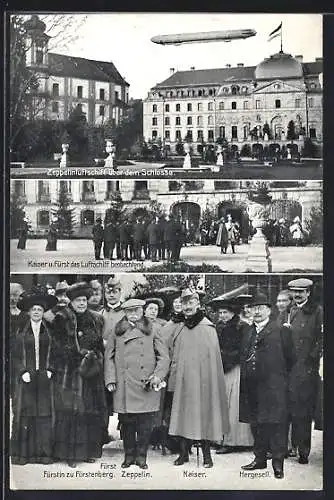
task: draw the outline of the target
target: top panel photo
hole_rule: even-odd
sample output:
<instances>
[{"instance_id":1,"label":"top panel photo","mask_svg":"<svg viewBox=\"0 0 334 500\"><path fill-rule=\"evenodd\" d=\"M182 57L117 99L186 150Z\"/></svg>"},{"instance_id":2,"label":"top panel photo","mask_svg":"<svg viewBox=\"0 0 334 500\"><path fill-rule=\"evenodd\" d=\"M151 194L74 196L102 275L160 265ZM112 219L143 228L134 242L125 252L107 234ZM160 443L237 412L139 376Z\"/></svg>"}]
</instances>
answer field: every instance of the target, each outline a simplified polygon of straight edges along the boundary
<instances>
[{"instance_id":1,"label":"top panel photo","mask_svg":"<svg viewBox=\"0 0 334 500\"><path fill-rule=\"evenodd\" d=\"M322 95L323 89L322 14L212 14L134 13L44 14L35 12L22 15L14 14L8 19L9 38L10 78L7 104L9 108L8 138L10 171L13 178L80 178L84 177L107 178L199 178L309 180L322 179Z\"/></svg>"}]
</instances>

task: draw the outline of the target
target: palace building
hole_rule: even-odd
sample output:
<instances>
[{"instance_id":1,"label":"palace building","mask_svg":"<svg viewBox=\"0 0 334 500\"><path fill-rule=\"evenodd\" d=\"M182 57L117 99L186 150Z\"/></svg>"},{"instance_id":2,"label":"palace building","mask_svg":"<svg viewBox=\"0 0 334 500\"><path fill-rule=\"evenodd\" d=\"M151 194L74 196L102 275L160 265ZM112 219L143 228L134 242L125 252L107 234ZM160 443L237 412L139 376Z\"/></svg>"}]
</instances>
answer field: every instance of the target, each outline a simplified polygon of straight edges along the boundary
<instances>
[{"instance_id":1,"label":"palace building","mask_svg":"<svg viewBox=\"0 0 334 500\"><path fill-rule=\"evenodd\" d=\"M25 24L27 35L27 45L26 62L27 68L35 72L39 83L38 89L31 92L32 102L32 116L51 120L67 120L72 109L79 107L86 116L88 124L101 125L109 120L113 120L116 126L119 122L129 101L129 85L120 74L112 62L98 61L54 53L48 50L48 46L50 37L45 33L46 26L44 22L39 19L37 15L33 15Z\"/></svg>"},{"instance_id":2,"label":"palace building","mask_svg":"<svg viewBox=\"0 0 334 500\"><path fill-rule=\"evenodd\" d=\"M187 141L197 147L204 142L215 143L218 138L225 139L231 146L232 150L242 151L242 147L247 144L251 150L262 149L267 145L277 149L292 143L291 148L301 151L305 138L309 138L320 147L322 143L322 58L318 58L313 62L303 62L303 55L293 56L280 51L262 61L256 66L245 66L241 63L234 67L228 64L225 68L196 70L193 66L189 71L176 71L172 68L170 77L151 88L144 102L144 120L143 133L146 141L160 139L173 152L178 141Z\"/></svg>"},{"instance_id":3,"label":"palace building","mask_svg":"<svg viewBox=\"0 0 334 500\"><path fill-rule=\"evenodd\" d=\"M254 181L220 181L212 180L184 181L159 179L143 180L68 180L43 180L28 179L26 180L11 180L11 191L24 210L30 222L33 234L42 235L48 230L52 214L56 211L61 182L66 191L75 217L74 232L75 236L90 237L93 224L98 217L104 218L107 209L110 208L116 192L121 194L124 208L129 215L144 215L153 202L159 206L165 214L173 214L180 217L188 226L199 227L203 213L207 210L214 214L216 220L228 213L241 224L247 215L248 192L254 185ZM320 208L322 204L322 181L281 182L267 182L272 197L270 217L274 219L285 218L288 222L298 215L304 226L313 207Z\"/></svg>"}]
</instances>

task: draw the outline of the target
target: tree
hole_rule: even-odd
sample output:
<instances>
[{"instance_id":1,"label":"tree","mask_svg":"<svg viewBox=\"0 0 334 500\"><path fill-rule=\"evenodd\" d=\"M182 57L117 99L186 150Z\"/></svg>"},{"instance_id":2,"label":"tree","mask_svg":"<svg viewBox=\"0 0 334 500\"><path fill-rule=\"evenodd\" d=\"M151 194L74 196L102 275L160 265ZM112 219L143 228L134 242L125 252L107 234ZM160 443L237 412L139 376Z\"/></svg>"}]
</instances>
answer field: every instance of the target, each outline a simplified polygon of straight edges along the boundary
<instances>
[{"instance_id":1,"label":"tree","mask_svg":"<svg viewBox=\"0 0 334 500\"><path fill-rule=\"evenodd\" d=\"M257 181L253 187L251 184L251 188L249 192L248 191L248 196L249 200L257 203L265 205L269 204L272 200L272 196L270 194L268 184L264 182Z\"/></svg>"},{"instance_id":2,"label":"tree","mask_svg":"<svg viewBox=\"0 0 334 500\"><path fill-rule=\"evenodd\" d=\"M82 111L81 107L77 105L71 112L65 126L67 132L69 136L70 148L69 153L71 158L78 160L82 160L87 159L88 155L88 126L86 116Z\"/></svg>"},{"instance_id":3,"label":"tree","mask_svg":"<svg viewBox=\"0 0 334 500\"><path fill-rule=\"evenodd\" d=\"M149 211L152 217L160 217L166 214L162 204L161 203L156 201L157 200L151 200L148 207L148 211Z\"/></svg>"},{"instance_id":4,"label":"tree","mask_svg":"<svg viewBox=\"0 0 334 500\"><path fill-rule=\"evenodd\" d=\"M66 181L60 181L58 193L57 208L52 210L52 215L58 219L57 226L60 237L71 237L74 231L74 226L76 222L75 212L75 208L70 208L71 202L71 196L68 190Z\"/></svg>"},{"instance_id":5,"label":"tree","mask_svg":"<svg viewBox=\"0 0 334 500\"><path fill-rule=\"evenodd\" d=\"M106 132L113 138L118 151L125 150L129 153L132 147L138 140L142 138L143 108L143 102L139 99L129 101L128 107L123 109L123 116L119 125L115 126L112 122L107 125L110 129L105 128ZM105 138L109 138L106 135Z\"/></svg>"},{"instance_id":6,"label":"tree","mask_svg":"<svg viewBox=\"0 0 334 500\"><path fill-rule=\"evenodd\" d=\"M263 137L266 133L268 137L268 139L271 139L272 138L271 133L271 131L268 123L266 121L265 124L263 126Z\"/></svg>"},{"instance_id":7,"label":"tree","mask_svg":"<svg viewBox=\"0 0 334 500\"><path fill-rule=\"evenodd\" d=\"M181 156L185 154L184 149L184 144L180 141L179 140L176 144L175 149L176 149L176 153Z\"/></svg>"},{"instance_id":8,"label":"tree","mask_svg":"<svg viewBox=\"0 0 334 500\"><path fill-rule=\"evenodd\" d=\"M114 191L109 194L110 206L106 211L105 215L104 224L106 224L110 222L114 223L118 223L122 221L124 217L124 203L120 191Z\"/></svg>"},{"instance_id":9,"label":"tree","mask_svg":"<svg viewBox=\"0 0 334 500\"><path fill-rule=\"evenodd\" d=\"M317 152L317 147L313 142L311 138L305 138L304 142L304 146L302 152L302 156L305 157L315 157Z\"/></svg>"},{"instance_id":10,"label":"tree","mask_svg":"<svg viewBox=\"0 0 334 500\"><path fill-rule=\"evenodd\" d=\"M26 56L31 47L25 23L31 17L26 15L11 15L9 30L10 45L9 49L10 57L9 86L9 114L10 118L9 145L12 151L17 151L20 144L24 139L25 129L30 127L32 121L43 116L43 112L47 109L49 97L46 93L41 91L43 79L47 78L47 74L28 68L26 62ZM50 38L47 50L52 50L56 48L58 52L65 49L78 37L80 27L86 22L87 16L79 15L54 15L40 16L40 20L46 24L45 32Z\"/></svg>"},{"instance_id":11,"label":"tree","mask_svg":"<svg viewBox=\"0 0 334 500\"><path fill-rule=\"evenodd\" d=\"M14 191L11 196L9 221L10 219L10 238L16 238L20 235L18 233L20 228L24 225L24 219L26 218L26 214L24 208L24 204L22 198L20 194Z\"/></svg>"},{"instance_id":12,"label":"tree","mask_svg":"<svg viewBox=\"0 0 334 500\"><path fill-rule=\"evenodd\" d=\"M288 140L292 140L296 139L296 137L295 124L293 120L290 120L287 127L287 138Z\"/></svg>"},{"instance_id":13,"label":"tree","mask_svg":"<svg viewBox=\"0 0 334 500\"><path fill-rule=\"evenodd\" d=\"M317 244L323 244L323 210L322 206L318 207L312 207L310 214L310 218L305 222L305 226L307 234L307 238L310 243Z\"/></svg>"}]
</instances>

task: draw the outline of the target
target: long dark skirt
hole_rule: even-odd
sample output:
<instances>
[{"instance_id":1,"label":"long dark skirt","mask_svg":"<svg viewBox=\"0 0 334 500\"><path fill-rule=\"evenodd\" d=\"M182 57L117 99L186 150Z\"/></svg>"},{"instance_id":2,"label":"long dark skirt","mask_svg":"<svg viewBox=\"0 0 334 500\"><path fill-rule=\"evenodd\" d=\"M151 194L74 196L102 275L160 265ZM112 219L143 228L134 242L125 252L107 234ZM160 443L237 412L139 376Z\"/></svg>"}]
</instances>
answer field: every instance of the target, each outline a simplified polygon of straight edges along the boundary
<instances>
[{"instance_id":1,"label":"long dark skirt","mask_svg":"<svg viewBox=\"0 0 334 500\"><path fill-rule=\"evenodd\" d=\"M24 236L20 236L18 240L17 249L26 249L26 245L27 237L25 234Z\"/></svg>"},{"instance_id":2,"label":"long dark skirt","mask_svg":"<svg viewBox=\"0 0 334 500\"><path fill-rule=\"evenodd\" d=\"M74 460L83 461L89 459L98 458L102 456L102 447L105 440L105 421L103 417L98 415L81 414L69 412L56 412L55 441L53 453L54 457L61 460Z\"/></svg>"},{"instance_id":3,"label":"long dark skirt","mask_svg":"<svg viewBox=\"0 0 334 500\"><path fill-rule=\"evenodd\" d=\"M53 439L53 430L51 417L21 416L17 422L14 416L11 444L11 449L12 463L24 462L29 463L41 463L47 458L52 457Z\"/></svg>"},{"instance_id":4,"label":"long dark skirt","mask_svg":"<svg viewBox=\"0 0 334 500\"><path fill-rule=\"evenodd\" d=\"M57 249L57 240L55 239L47 239L47 242L45 250L48 251L56 251Z\"/></svg>"}]
</instances>

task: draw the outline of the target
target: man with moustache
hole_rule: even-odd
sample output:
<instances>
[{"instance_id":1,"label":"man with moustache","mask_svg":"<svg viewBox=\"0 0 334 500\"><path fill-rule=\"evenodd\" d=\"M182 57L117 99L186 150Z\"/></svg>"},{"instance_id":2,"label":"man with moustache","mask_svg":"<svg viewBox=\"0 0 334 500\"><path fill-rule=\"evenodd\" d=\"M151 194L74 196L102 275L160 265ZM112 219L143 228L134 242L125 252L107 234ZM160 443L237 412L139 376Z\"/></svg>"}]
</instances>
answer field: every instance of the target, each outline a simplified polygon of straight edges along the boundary
<instances>
[{"instance_id":1,"label":"man with moustache","mask_svg":"<svg viewBox=\"0 0 334 500\"><path fill-rule=\"evenodd\" d=\"M280 479L284 477L283 465L287 446L288 394L289 374L294 363L295 357L290 328L280 327L275 320L271 319L271 305L265 293L258 292L253 298L250 304L254 323L243 338L241 350L240 405L239 421L252 424L255 436L254 449L255 459L241 468L250 471L267 468L267 452L269 448L272 455L272 462L275 478Z\"/></svg>"},{"instance_id":2,"label":"man with moustache","mask_svg":"<svg viewBox=\"0 0 334 500\"><path fill-rule=\"evenodd\" d=\"M114 394L114 409L117 413L122 427L122 436L125 456L121 468L127 468L134 464L138 465L141 469L147 469L147 453L153 426L155 413L159 410L160 402L160 384L167 374L169 366L169 359L167 347L157 331L153 329L151 321L143 316L143 308L145 301L138 299L129 299L122 306L125 316L122 320L118 322L108 338L105 354L105 383L107 390Z\"/></svg>"},{"instance_id":3,"label":"man with moustache","mask_svg":"<svg viewBox=\"0 0 334 500\"><path fill-rule=\"evenodd\" d=\"M289 282L288 287L292 294L294 303L290 311L290 326L293 340L296 351L296 362L293 367L291 373L289 389L290 408L292 425L292 446L298 450L300 464L308 464L311 447L311 432L319 385L319 365L322 354L323 330L323 311L321 306L314 304L311 298L311 289L313 281L306 278L299 278Z\"/></svg>"},{"instance_id":4,"label":"man with moustache","mask_svg":"<svg viewBox=\"0 0 334 500\"><path fill-rule=\"evenodd\" d=\"M104 319L103 339L105 346L110 334L114 329L115 325L125 316L124 311L121 306L121 300L122 288L120 280L113 274L104 285L104 293L105 305L101 312Z\"/></svg>"},{"instance_id":5,"label":"man with moustache","mask_svg":"<svg viewBox=\"0 0 334 500\"><path fill-rule=\"evenodd\" d=\"M203 455L203 467L208 468L213 467L210 449L210 442L219 441L229 430L228 406L223 368L216 329L211 321L205 317L200 305L199 296L196 290L188 288L182 291L181 296L182 307L185 318L170 339L171 364L167 390L173 393L169 432L173 436L180 436L181 455L174 461L174 465L179 466L189 462L189 441L200 441Z\"/></svg>"}]
</instances>

